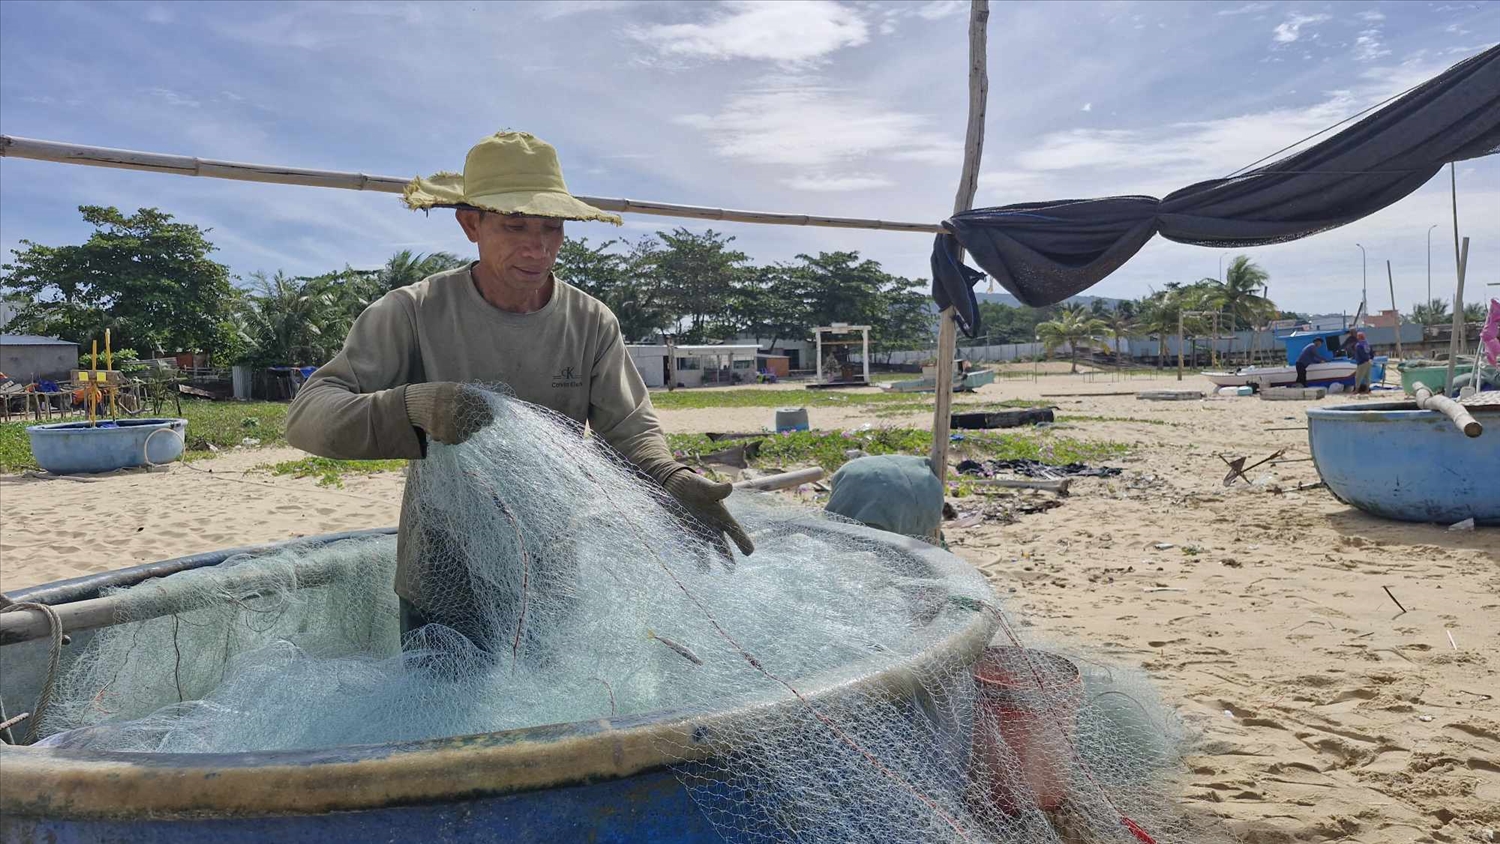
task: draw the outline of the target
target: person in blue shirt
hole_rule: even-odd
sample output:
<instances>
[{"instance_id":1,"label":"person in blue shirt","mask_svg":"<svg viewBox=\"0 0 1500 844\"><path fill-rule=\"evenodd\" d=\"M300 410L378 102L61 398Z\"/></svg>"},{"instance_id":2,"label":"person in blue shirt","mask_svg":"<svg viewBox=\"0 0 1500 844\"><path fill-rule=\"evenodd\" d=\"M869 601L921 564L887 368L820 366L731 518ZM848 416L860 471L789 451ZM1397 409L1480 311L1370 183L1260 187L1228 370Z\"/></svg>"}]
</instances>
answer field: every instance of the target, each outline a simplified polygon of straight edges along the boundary
<instances>
[{"instance_id":1,"label":"person in blue shirt","mask_svg":"<svg viewBox=\"0 0 1500 844\"><path fill-rule=\"evenodd\" d=\"M1307 387L1307 372L1308 366L1323 359L1324 339L1319 337L1303 348L1295 363L1296 369L1296 386Z\"/></svg>"},{"instance_id":2,"label":"person in blue shirt","mask_svg":"<svg viewBox=\"0 0 1500 844\"><path fill-rule=\"evenodd\" d=\"M1367 341L1365 333L1361 331L1355 334L1356 341L1353 352L1353 357L1357 365L1355 377L1355 392L1363 394L1371 393L1371 374L1373 358L1373 354Z\"/></svg>"}]
</instances>

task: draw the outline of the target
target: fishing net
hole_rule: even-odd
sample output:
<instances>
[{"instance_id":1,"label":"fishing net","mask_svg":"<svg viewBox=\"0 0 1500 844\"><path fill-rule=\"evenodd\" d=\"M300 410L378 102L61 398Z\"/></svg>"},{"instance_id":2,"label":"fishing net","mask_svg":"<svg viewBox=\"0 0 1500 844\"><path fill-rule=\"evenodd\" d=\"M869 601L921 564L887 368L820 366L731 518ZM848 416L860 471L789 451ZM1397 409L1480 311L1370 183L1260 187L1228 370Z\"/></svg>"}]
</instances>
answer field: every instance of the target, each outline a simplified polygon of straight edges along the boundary
<instances>
[{"instance_id":1,"label":"fishing net","mask_svg":"<svg viewBox=\"0 0 1500 844\"><path fill-rule=\"evenodd\" d=\"M1181 734L1145 678L1024 642L977 571L929 545L864 529L763 496L733 495L730 508L756 541L756 554L727 560L662 492L575 424L545 410L496 393L487 399L494 420L462 447L435 445L409 476L400 554L420 561L420 580L404 589L431 622L400 639L395 595L397 543L390 537L293 546L151 581L115 593L121 623L100 631L62 677L40 744L54 747L143 752L269 751L450 736L662 712L720 714L679 745L663 747L683 783L727 841L868 842L1124 842L1200 840L1174 804Z\"/></svg>"}]
</instances>

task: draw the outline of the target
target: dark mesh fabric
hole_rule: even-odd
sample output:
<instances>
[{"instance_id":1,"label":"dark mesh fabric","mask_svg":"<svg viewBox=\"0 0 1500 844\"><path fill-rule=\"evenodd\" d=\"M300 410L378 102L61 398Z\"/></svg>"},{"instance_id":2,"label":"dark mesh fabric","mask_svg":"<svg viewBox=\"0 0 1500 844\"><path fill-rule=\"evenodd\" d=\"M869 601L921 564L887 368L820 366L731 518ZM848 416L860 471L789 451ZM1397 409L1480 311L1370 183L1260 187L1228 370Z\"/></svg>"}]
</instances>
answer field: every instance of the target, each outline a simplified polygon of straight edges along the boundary
<instances>
[{"instance_id":1,"label":"dark mesh fabric","mask_svg":"<svg viewBox=\"0 0 1500 844\"><path fill-rule=\"evenodd\" d=\"M1335 228L1379 211L1415 191L1446 164L1500 152L1500 46L1463 61L1319 144L1276 162L1236 176L1197 183L1164 197L1133 196L1028 203L961 212L943 223L950 234L938 235L933 257L934 297L940 306L972 300L973 271L956 259L961 248L986 272L1028 306L1052 305L1097 283L1128 261L1156 232L1176 242L1219 248L1240 248L1284 242ZM973 319L960 318L960 326L970 337L980 333L976 311Z\"/></svg>"}]
</instances>

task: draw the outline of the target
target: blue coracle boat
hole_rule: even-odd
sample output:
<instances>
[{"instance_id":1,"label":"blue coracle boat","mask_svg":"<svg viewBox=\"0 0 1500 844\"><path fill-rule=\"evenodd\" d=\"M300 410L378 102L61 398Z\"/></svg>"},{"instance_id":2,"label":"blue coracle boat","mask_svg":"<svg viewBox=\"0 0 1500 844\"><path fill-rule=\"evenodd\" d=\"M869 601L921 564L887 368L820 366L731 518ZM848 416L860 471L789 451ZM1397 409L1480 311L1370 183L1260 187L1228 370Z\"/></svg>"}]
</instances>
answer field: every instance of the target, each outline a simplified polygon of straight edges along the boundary
<instances>
[{"instance_id":1,"label":"blue coracle boat","mask_svg":"<svg viewBox=\"0 0 1500 844\"><path fill-rule=\"evenodd\" d=\"M1375 515L1403 521L1454 524L1473 517L1479 525L1500 525L1500 402L1476 403L1465 408L1487 429L1480 437L1468 437L1447 417L1436 411L1418 409L1412 402L1358 403L1308 409L1309 439L1314 464L1330 490L1341 501Z\"/></svg>"}]
</instances>

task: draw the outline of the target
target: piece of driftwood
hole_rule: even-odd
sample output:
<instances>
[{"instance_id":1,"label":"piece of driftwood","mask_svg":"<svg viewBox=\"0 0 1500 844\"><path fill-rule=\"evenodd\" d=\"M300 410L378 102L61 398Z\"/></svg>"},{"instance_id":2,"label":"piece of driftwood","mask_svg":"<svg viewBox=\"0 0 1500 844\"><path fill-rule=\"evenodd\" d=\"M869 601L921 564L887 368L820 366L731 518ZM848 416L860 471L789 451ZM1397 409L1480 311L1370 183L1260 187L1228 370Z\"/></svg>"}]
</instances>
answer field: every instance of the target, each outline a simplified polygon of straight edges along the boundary
<instances>
[{"instance_id":1,"label":"piece of driftwood","mask_svg":"<svg viewBox=\"0 0 1500 844\"><path fill-rule=\"evenodd\" d=\"M1054 493L1060 497L1067 496L1072 479L1063 478L1061 479L986 479L974 481L974 485L1010 488L1040 490Z\"/></svg>"},{"instance_id":2,"label":"piece of driftwood","mask_svg":"<svg viewBox=\"0 0 1500 844\"><path fill-rule=\"evenodd\" d=\"M791 488L820 480L827 473L820 467L813 467L779 474L739 481L733 484L735 489L764 491L770 491Z\"/></svg>"}]
</instances>

